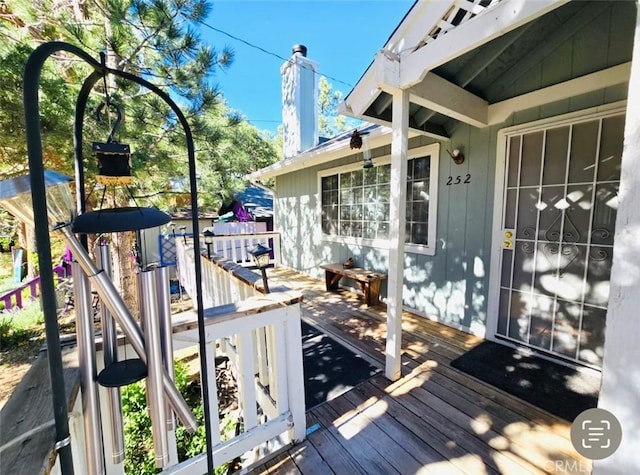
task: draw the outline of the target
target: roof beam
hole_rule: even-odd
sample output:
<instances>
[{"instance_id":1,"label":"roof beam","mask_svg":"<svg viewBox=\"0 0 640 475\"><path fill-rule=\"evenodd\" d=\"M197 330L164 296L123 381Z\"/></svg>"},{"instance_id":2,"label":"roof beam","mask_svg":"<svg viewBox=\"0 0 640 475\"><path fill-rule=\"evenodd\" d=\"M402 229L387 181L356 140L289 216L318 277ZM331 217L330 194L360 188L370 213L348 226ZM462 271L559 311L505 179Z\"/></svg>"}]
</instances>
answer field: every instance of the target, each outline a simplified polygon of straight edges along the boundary
<instances>
[{"instance_id":1,"label":"roof beam","mask_svg":"<svg viewBox=\"0 0 640 475\"><path fill-rule=\"evenodd\" d=\"M488 125L500 124L515 112L566 99L627 82L630 76L631 62L622 64L538 90L512 98L488 106Z\"/></svg>"},{"instance_id":2,"label":"roof beam","mask_svg":"<svg viewBox=\"0 0 640 475\"><path fill-rule=\"evenodd\" d=\"M462 24L436 40L409 54L403 55L400 66L400 80L399 87L404 88L409 87L421 81L429 71L520 26L532 21L539 17L568 2L570 0L503 0L502 2Z\"/></svg>"},{"instance_id":3,"label":"roof beam","mask_svg":"<svg viewBox=\"0 0 640 475\"><path fill-rule=\"evenodd\" d=\"M393 96L391 94L387 94L383 97L379 97L377 102L374 106L374 109L377 115L379 115L383 113L387 108L391 106L393 100Z\"/></svg>"},{"instance_id":4,"label":"roof beam","mask_svg":"<svg viewBox=\"0 0 640 475\"><path fill-rule=\"evenodd\" d=\"M456 0L418 0L403 19L384 46L383 51L399 54L406 49L414 48L421 43L429 32L436 26L438 22L454 4ZM391 60L380 51L363 75L346 97L339 109L339 113L361 118L365 112L371 105L382 89L380 85L381 73L385 67L384 63ZM397 84L397 78L392 84Z\"/></svg>"},{"instance_id":5,"label":"roof beam","mask_svg":"<svg viewBox=\"0 0 640 475\"><path fill-rule=\"evenodd\" d=\"M377 79L375 71L378 68L377 61L382 61L385 59L380 59L378 54L356 86L357 94L355 89L346 97L344 101L339 104L338 112L358 118L361 118L363 114L375 100L381 90L377 83Z\"/></svg>"},{"instance_id":6,"label":"roof beam","mask_svg":"<svg viewBox=\"0 0 640 475\"><path fill-rule=\"evenodd\" d=\"M456 81L460 86L465 87L472 81L505 51L509 47L516 41L529 29L533 22L528 23L510 34L502 36L493 41L491 48L480 49L464 67L465 68L455 74Z\"/></svg>"},{"instance_id":7,"label":"roof beam","mask_svg":"<svg viewBox=\"0 0 640 475\"><path fill-rule=\"evenodd\" d=\"M450 136L442 126L430 123L424 123L420 124L415 120L414 116L409 116L409 123L410 137L421 135L433 138L437 140L449 140ZM385 111L384 115L378 117L374 116L364 115L363 120L372 123L388 127L392 126L391 111Z\"/></svg>"},{"instance_id":8,"label":"roof beam","mask_svg":"<svg viewBox=\"0 0 640 475\"><path fill-rule=\"evenodd\" d=\"M535 47L529 51L523 53L519 60L515 63L501 75L500 81L497 81L485 91L485 96L489 101L493 101L501 99L500 95L504 89L525 75L536 65L572 37L579 31L595 19L600 17L605 10L611 7L611 4L604 2L584 2L576 12L563 24L554 29L552 33L545 37L545 41L540 43Z\"/></svg>"},{"instance_id":9,"label":"roof beam","mask_svg":"<svg viewBox=\"0 0 640 475\"><path fill-rule=\"evenodd\" d=\"M477 96L429 71L421 83L415 85L408 89L411 102L436 112L440 113L476 127L486 127L488 119L488 103Z\"/></svg>"},{"instance_id":10,"label":"roof beam","mask_svg":"<svg viewBox=\"0 0 640 475\"><path fill-rule=\"evenodd\" d=\"M377 52L374 60L358 83L358 93L354 95L355 89L346 97L344 108L339 109L340 113L345 113L360 118L375 100L382 89L390 93L396 90L399 79L399 56L388 50L384 49Z\"/></svg>"}]
</instances>

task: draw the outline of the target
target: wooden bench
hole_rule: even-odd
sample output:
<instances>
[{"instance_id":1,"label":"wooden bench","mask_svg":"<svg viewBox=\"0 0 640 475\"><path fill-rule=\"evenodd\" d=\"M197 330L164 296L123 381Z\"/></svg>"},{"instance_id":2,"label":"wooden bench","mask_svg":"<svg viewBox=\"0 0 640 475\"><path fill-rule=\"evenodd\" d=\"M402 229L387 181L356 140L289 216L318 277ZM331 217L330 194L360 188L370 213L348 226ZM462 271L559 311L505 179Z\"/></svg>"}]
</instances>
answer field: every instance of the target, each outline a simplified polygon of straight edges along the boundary
<instances>
[{"instance_id":1,"label":"wooden bench","mask_svg":"<svg viewBox=\"0 0 640 475\"><path fill-rule=\"evenodd\" d=\"M364 300L368 307L379 303L379 297L381 281L387 279L387 274L372 271L361 268L344 268L340 262L336 264L331 264L321 265L321 268L325 270L325 278L327 291L337 290L340 279L344 277L354 280L364 295Z\"/></svg>"}]
</instances>

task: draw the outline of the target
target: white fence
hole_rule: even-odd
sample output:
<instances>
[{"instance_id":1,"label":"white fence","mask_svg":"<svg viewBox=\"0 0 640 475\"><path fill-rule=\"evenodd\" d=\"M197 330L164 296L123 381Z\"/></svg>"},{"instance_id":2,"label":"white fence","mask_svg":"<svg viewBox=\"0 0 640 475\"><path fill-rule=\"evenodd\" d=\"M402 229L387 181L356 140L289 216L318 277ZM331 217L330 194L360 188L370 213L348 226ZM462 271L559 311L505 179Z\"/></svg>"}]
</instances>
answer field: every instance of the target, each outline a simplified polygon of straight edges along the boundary
<instances>
[{"instance_id":1,"label":"white fence","mask_svg":"<svg viewBox=\"0 0 640 475\"><path fill-rule=\"evenodd\" d=\"M261 275L230 261L216 256L209 260L205 249L202 253L202 283L207 351L205 357L209 375L210 414L214 462L216 466L237 457L242 457L244 466L250 465L286 444L304 439L306 429L300 319L301 293L279 288L268 294L263 294ZM215 355L221 353L228 356L238 382L238 399L243 426L242 432L230 440L222 441L217 406L217 389L215 385ZM198 344L198 330L195 312L174 316L174 350ZM191 296L195 297L194 248L187 243L177 241L178 270L182 285ZM206 472L206 455L202 454L163 471L172 474L200 474ZM263 234L243 239L266 239ZM236 237L215 236L223 239ZM273 234L265 233L272 239Z\"/></svg>"},{"instance_id":2,"label":"white fence","mask_svg":"<svg viewBox=\"0 0 640 475\"><path fill-rule=\"evenodd\" d=\"M225 235L215 235L210 237L213 242L208 245L205 242L205 238L201 237L200 241L204 255L213 254L233 262L239 263L243 265L252 264L253 260L252 256L248 252L259 243L272 249L271 261L275 264L280 261L280 234L276 232L262 232L264 233Z\"/></svg>"}]
</instances>

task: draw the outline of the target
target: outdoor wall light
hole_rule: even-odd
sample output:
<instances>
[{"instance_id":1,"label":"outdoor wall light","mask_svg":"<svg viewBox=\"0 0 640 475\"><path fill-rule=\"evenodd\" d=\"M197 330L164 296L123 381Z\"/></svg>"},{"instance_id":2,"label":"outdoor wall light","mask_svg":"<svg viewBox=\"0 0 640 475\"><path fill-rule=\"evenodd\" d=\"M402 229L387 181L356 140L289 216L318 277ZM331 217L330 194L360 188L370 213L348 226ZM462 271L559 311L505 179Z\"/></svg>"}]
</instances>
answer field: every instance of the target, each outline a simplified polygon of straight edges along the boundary
<instances>
[{"instance_id":1,"label":"outdoor wall light","mask_svg":"<svg viewBox=\"0 0 640 475\"><path fill-rule=\"evenodd\" d=\"M464 154L458 149L457 148L452 151L447 150L447 151L452 159L453 159L454 163L459 165L463 163L465 158Z\"/></svg>"},{"instance_id":2,"label":"outdoor wall light","mask_svg":"<svg viewBox=\"0 0 640 475\"><path fill-rule=\"evenodd\" d=\"M186 235L186 226L180 226L179 229L181 232L183 239L183 241L185 245L187 244Z\"/></svg>"},{"instance_id":3,"label":"outdoor wall light","mask_svg":"<svg viewBox=\"0 0 640 475\"><path fill-rule=\"evenodd\" d=\"M262 276L263 284L265 293L270 293L267 280L266 272L266 268L269 264L270 256L271 249L258 243L255 247L247 251L253 258L256 266L260 269Z\"/></svg>"},{"instance_id":4,"label":"outdoor wall light","mask_svg":"<svg viewBox=\"0 0 640 475\"><path fill-rule=\"evenodd\" d=\"M369 131L363 132L359 132L358 130L354 130L351 136L350 143L350 149L362 149L363 155L363 168L366 169L372 168L374 165L371 158L371 151L365 136L369 134Z\"/></svg>"},{"instance_id":5,"label":"outdoor wall light","mask_svg":"<svg viewBox=\"0 0 640 475\"><path fill-rule=\"evenodd\" d=\"M207 249L207 258L211 260L211 249L213 242L213 238L215 234L211 231L207 230L203 232L204 237L204 241L206 245Z\"/></svg>"}]
</instances>

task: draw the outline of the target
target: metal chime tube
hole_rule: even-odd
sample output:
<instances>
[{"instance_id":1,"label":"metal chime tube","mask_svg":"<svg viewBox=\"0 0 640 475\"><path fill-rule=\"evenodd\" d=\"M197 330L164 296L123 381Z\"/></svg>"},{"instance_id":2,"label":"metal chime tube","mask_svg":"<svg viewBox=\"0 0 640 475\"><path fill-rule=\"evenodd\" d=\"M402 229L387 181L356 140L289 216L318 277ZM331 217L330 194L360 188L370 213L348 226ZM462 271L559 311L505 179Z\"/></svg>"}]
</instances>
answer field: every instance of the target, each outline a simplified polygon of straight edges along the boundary
<instances>
[{"instance_id":1,"label":"metal chime tube","mask_svg":"<svg viewBox=\"0 0 640 475\"><path fill-rule=\"evenodd\" d=\"M91 259L82 245L68 227L64 226L55 230L61 232L76 259L95 287L102 304L106 306L110 313L114 317L139 357L147 364L144 340L140 329L109 277L104 271L99 270ZM195 432L197 425L195 417L167 373L165 372L162 379L165 394L174 411L189 433Z\"/></svg>"},{"instance_id":2,"label":"metal chime tube","mask_svg":"<svg viewBox=\"0 0 640 475\"><path fill-rule=\"evenodd\" d=\"M158 300L158 319L160 326L160 330L163 358L165 369L173 381L174 379L173 338L171 319L171 303L170 288L169 267L160 267L155 270ZM166 426L167 430L174 430L176 426L173 411L168 407L166 413Z\"/></svg>"},{"instance_id":3,"label":"metal chime tube","mask_svg":"<svg viewBox=\"0 0 640 475\"><path fill-rule=\"evenodd\" d=\"M107 400L110 419L112 450L111 458L114 464L119 464L123 462L125 457L125 452L124 429L120 388L106 388L108 396ZM103 346L104 364L105 368L118 361L118 348L116 322L107 309L103 304L100 308L100 317L102 326ZM103 242L96 246L97 250L96 254L98 267L102 268L105 274L112 277L111 262L111 255L109 245Z\"/></svg>"},{"instance_id":4,"label":"metal chime tube","mask_svg":"<svg viewBox=\"0 0 640 475\"><path fill-rule=\"evenodd\" d=\"M140 272L139 277L142 298L141 315L145 335L148 373L147 378L147 403L152 425L152 434L156 466L161 468L167 465L169 460L168 435L166 428L166 405L162 382L164 371L160 325L158 319L158 303L157 284L155 272L151 270Z\"/></svg>"},{"instance_id":5,"label":"metal chime tube","mask_svg":"<svg viewBox=\"0 0 640 475\"><path fill-rule=\"evenodd\" d=\"M72 268L78 349L79 369L83 411L83 421L85 440L85 450L87 466L87 475L105 475L103 440L102 436L98 389L96 381L97 375L94 334L93 316L91 302L91 289L87 278L78 262L73 262Z\"/></svg>"}]
</instances>

